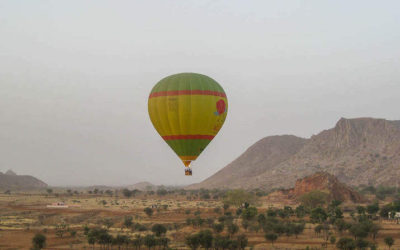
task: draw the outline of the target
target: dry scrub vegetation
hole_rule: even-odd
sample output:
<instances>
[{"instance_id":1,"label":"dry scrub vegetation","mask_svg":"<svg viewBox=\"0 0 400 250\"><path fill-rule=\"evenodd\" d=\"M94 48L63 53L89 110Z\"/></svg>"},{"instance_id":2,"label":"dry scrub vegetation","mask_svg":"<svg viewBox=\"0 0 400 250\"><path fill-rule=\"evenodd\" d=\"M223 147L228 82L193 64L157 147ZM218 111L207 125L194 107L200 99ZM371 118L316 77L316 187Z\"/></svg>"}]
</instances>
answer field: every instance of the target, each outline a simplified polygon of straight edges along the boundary
<instances>
[{"instance_id":1,"label":"dry scrub vegetation","mask_svg":"<svg viewBox=\"0 0 400 250\"><path fill-rule=\"evenodd\" d=\"M0 194L0 249L357 249L400 249L400 226L396 220L388 218L391 211L400 211L400 202L396 201L398 193L383 196L370 187L362 189L370 201L365 204L354 204L326 200L326 196L316 191L301 197L299 202L284 200L273 202L266 198L266 193L259 190L248 192L241 190L222 191L218 190L199 190L189 191L177 189L172 190L160 189L156 191L122 190L74 190L52 189L22 193L10 192ZM68 207L45 207L53 203L65 203Z\"/></svg>"}]
</instances>

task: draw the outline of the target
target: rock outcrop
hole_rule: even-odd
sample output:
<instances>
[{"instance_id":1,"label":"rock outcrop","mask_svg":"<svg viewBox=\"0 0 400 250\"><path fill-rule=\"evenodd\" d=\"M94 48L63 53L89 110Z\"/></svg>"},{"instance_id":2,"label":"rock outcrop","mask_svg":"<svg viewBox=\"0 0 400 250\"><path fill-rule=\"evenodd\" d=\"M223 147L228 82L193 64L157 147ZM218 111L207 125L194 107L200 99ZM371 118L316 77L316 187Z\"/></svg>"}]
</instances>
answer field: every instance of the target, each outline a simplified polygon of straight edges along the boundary
<instances>
[{"instance_id":1,"label":"rock outcrop","mask_svg":"<svg viewBox=\"0 0 400 250\"><path fill-rule=\"evenodd\" d=\"M336 200L345 201L360 202L364 201L363 197L353 189L342 183L334 176L328 173L324 172L318 172L310 176L305 177L296 181L294 189L289 190L289 196L291 197L298 198L305 194L315 190L318 190L327 193L329 200Z\"/></svg>"}]
</instances>

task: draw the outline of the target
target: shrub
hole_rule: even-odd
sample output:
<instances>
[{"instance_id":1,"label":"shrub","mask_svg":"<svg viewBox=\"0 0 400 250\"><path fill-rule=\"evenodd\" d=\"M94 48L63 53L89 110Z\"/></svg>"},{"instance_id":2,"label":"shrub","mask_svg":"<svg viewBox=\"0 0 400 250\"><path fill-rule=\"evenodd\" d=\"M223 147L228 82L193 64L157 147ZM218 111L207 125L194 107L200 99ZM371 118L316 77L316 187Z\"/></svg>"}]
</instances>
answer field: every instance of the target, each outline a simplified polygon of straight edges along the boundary
<instances>
[{"instance_id":1,"label":"shrub","mask_svg":"<svg viewBox=\"0 0 400 250\"><path fill-rule=\"evenodd\" d=\"M158 237L162 236L163 235L167 232L167 228L164 225L160 224L154 224L152 228L152 232Z\"/></svg>"},{"instance_id":2,"label":"shrub","mask_svg":"<svg viewBox=\"0 0 400 250\"><path fill-rule=\"evenodd\" d=\"M217 233L221 233L224 229L224 224L222 223L216 223L218 224L213 224L213 230Z\"/></svg>"},{"instance_id":3,"label":"shrub","mask_svg":"<svg viewBox=\"0 0 400 250\"><path fill-rule=\"evenodd\" d=\"M212 247L213 240L214 238L211 231L209 230L203 230L199 232L197 238L198 236L199 242L200 244L203 248L208 249Z\"/></svg>"},{"instance_id":4,"label":"shrub","mask_svg":"<svg viewBox=\"0 0 400 250\"><path fill-rule=\"evenodd\" d=\"M227 228L227 230L230 236L231 237L239 231L239 227L235 224L229 224Z\"/></svg>"},{"instance_id":5,"label":"shrub","mask_svg":"<svg viewBox=\"0 0 400 250\"><path fill-rule=\"evenodd\" d=\"M33 237L32 241L32 245L33 249L38 250L39 250L45 247L46 245L46 237L42 234L38 233Z\"/></svg>"},{"instance_id":6,"label":"shrub","mask_svg":"<svg viewBox=\"0 0 400 250\"><path fill-rule=\"evenodd\" d=\"M253 207L249 207L245 209L244 209L241 216L242 216L243 219L248 220L252 220L257 214L258 213L257 208Z\"/></svg>"},{"instance_id":7,"label":"shrub","mask_svg":"<svg viewBox=\"0 0 400 250\"><path fill-rule=\"evenodd\" d=\"M244 250L248 244L248 240L246 236L247 235L242 234L237 237L237 241L239 246L239 249L243 249Z\"/></svg>"},{"instance_id":8,"label":"shrub","mask_svg":"<svg viewBox=\"0 0 400 250\"><path fill-rule=\"evenodd\" d=\"M343 250L354 250L356 247L354 240L350 238L340 238L336 245L337 248Z\"/></svg>"},{"instance_id":9,"label":"shrub","mask_svg":"<svg viewBox=\"0 0 400 250\"><path fill-rule=\"evenodd\" d=\"M305 194L300 197L300 200L303 206L311 208L317 208L315 207L321 206L326 203L328 196L326 193L316 190Z\"/></svg>"},{"instance_id":10,"label":"shrub","mask_svg":"<svg viewBox=\"0 0 400 250\"><path fill-rule=\"evenodd\" d=\"M185 243L193 250L196 250L200 245L200 240L197 234L193 235L191 235L186 237L185 239Z\"/></svg>"},{"instance_id":11,"label":"shrub","mask_svg":"<svg viewBox=\"0 0 400 250\"><path fill-rule=\"evenodd\" d=\"M145 212L147 216L151 217L153 213L153 209L149 207L147 207L144 209L144 213Z\"/></svg>"},{"instance_id":12,"label":"shrub","mask_svg":"<svg viewBox=\"0 0 400 250\"><path fill-rule=\"evenodd\" d=\"M389 247L389 250L394 243L394 239L391 237L386 237L384 240L385 244Z\"/></svg>"},{"instance_id":13,"label":"shrub","mask_svg":"<svg viewBox=\"0 0 400 250\"><path fill-rule=\"evenodd\" d=\"M278 239L278 235L274 233L269 233L265 234L265 239L271 242L272 246L274 242Z\"/></svg>"},{"instance_id":14,"label":"shrub","mask_svg":"<svg viewBox=\"0 0 400 250\"><path fill-rule=\"evenodd\" d=\"M143 240L144 245L148 247L150 249L155 246L157 242L155 237L153 236L155 235L146 235Z\"/></svg>"},{"instance_id":15,"label":"shrub","mask_svg":"<svg viewBox=\"0 0 400 250\"><path fill-rule=\"evenodd\" d=\"M130 228L133 224L133 220L132 216L126 216L124 217L124 221L123 223L126 228Z\"/></svg>"}]
</instances>

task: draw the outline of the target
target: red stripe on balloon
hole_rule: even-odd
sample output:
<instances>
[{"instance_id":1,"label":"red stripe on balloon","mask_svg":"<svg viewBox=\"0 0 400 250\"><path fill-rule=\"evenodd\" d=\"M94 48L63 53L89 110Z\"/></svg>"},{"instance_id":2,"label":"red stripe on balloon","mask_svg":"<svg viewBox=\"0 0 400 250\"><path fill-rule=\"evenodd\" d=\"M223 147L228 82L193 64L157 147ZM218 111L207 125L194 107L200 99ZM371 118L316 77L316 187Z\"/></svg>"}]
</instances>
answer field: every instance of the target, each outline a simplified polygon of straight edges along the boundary
<instances>
[{"instance_id":1,"label":"red stripe on balloon","mask_svg":"<svg viewBox=\"0 0 400 250\"><path fill-rule=\"evenodd\" d=\"M162 136L162 138L165 140L174 140L191 139L202 139L211 140L215 137L212 135L170 135L166 136Z\"/></svg>"},{"instance_id":2,"label":"red stripe on balloon","mask_svg":"<svg viewBox=\"0 0 400 250\"><path fill-rule=\"evenodd\" d=\"M222 97L226 98L226 94L222 92L206 90L178 90L174 91L165 91L155 92L150 94L149 98L164 96L168 96L185 95L209 95Z\"/></svg>"}]
</instances>

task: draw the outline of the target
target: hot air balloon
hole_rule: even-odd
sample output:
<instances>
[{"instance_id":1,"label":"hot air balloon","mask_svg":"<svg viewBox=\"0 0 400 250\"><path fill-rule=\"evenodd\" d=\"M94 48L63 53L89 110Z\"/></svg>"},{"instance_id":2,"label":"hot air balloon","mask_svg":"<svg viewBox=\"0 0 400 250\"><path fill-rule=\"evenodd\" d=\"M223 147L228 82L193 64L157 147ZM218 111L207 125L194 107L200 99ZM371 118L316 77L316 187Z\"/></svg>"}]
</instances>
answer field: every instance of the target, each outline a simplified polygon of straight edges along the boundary
<instances>
[{"instance_id":1,"label":"hot air balloon","mask_svg":"<svg viewBox=\"0 0 400 250\"><path fill-rule=\"evenodd\" d=\"M182 161L185 166L185 175L192 175L192 171L189 164L198 157L217 134L223 125L227 115L228 104L226 95L222 87L214 80L207 76L195 73L181 73L166 77L157 83L151 91L148 101L148 110L151 121L157 131Z\"/></svg>"}]
</instances>

